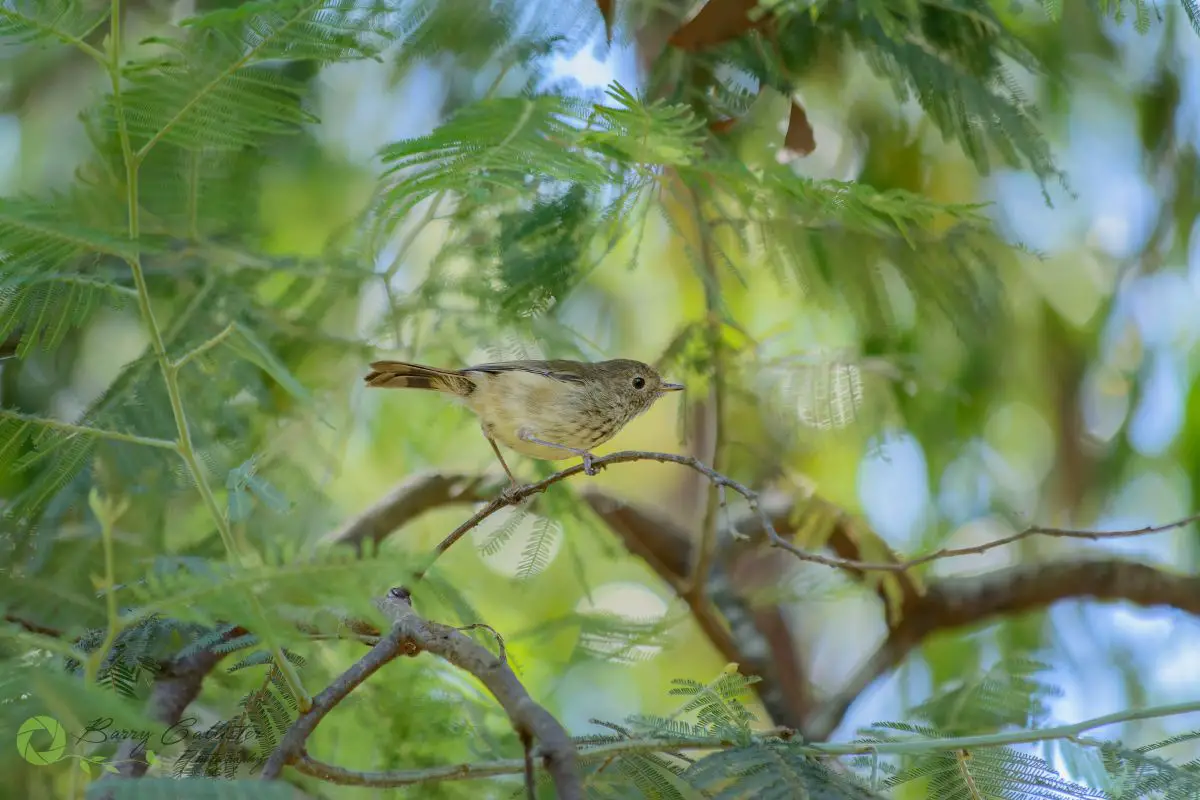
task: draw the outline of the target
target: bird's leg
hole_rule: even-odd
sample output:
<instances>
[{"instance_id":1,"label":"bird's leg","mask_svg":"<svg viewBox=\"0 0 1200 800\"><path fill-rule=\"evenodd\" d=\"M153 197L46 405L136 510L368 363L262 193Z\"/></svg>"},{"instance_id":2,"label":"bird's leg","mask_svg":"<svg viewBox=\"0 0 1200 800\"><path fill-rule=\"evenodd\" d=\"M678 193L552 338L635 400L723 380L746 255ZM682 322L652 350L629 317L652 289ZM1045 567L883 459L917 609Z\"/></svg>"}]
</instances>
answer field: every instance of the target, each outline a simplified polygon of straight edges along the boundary
<instances>
[{"instance_id":1,"label":"bird's leg","mask_svg":"<svg viewBox=\"0 0 1200 800\"><path fill-rule=\"evenodd\" d=\"M589 451L549 442L536 438L526 430L523 429L518 432L518 438L531 443L562 450L572 453L581 457L583 461L583 465L585 473L590 476L596 475L597 471L592 463L594 456Z\"/></svg>"},{"instance_id":2,"label":"bird's leg","mask_svg":"<svg viewBox=\"0 0 1200 800\"><path fill-rule=\"evenodd\" d=\"M516 491L521 485L517 480L506 463L494 439L484 430L484 435L496 456L510 480L510 486L505 488L502 493L509 502L513 500Z\"/></svg>"}]
</instances>

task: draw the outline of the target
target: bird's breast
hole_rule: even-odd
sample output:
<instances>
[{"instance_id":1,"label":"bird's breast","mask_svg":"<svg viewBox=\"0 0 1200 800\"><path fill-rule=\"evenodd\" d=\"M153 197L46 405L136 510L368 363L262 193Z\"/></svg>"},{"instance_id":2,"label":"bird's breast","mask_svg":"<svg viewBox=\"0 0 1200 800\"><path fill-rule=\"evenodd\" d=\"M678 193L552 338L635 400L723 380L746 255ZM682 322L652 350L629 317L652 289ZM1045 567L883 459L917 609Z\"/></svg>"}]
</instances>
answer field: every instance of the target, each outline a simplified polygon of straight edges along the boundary
<instances>
[{"instance_id":1,"label":"bird's breast","mask_svg":"<svg viewBox=\"0 0 1200 800\"><path fill-rule=\"evenodd\" d=\"M522 429L541 440L571 448L588 450L610 439L627 419L618 409L603 407L589 391L586 384L571 383L528 372L514 371L482 375L477 380L478 389L467 401L491 437L517 452L539 459L558 460L573 457L569 452L525 441L519 437Z\"/></svg>"}]
</instances>

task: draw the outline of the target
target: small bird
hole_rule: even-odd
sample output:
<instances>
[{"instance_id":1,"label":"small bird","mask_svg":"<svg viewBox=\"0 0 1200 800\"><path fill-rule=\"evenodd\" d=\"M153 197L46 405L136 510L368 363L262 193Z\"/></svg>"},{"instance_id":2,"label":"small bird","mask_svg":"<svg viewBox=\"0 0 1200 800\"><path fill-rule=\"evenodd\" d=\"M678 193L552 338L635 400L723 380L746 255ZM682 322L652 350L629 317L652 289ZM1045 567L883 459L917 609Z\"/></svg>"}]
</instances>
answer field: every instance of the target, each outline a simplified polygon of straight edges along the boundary
<instances>
[{"instance_id":1,"label":"small bird","mask_svg":"<svg viewBox=\"0 0 1200 800\"><path fill-rule=\"evenodd\" d=\"M515 488L518 484L497 446L498 441L517 452L535 458L554 461L580 455L586 474L595 475L591 449L613 438L630 420L649 409L665 393L684 390L684 385L666 382L653 367L635 360L617 359L592 363L567 360L521 360L479 365L459 370L449 370L396 361L377 361L370 364L371 372L364 377L367 387L428 389L454 395L479 417L483 433Z\"/></svg>"}]
</instances>

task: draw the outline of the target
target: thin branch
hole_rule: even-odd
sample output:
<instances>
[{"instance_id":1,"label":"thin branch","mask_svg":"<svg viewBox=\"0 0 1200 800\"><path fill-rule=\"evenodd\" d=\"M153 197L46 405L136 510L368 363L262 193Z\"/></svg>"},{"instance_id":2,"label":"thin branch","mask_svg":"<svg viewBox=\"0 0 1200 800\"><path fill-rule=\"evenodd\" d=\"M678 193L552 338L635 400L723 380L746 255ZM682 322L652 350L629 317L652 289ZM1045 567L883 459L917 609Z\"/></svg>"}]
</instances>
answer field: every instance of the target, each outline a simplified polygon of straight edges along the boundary
<instances>
[{"instance_id":1,"label":"thin branch","mask_svg":"<svg viewBox=\"0 0 1200 800\"><path fill-rule=\"evenodd\" d=\"M1120 723L1200 712L1200 700L1183 703L1127 710L1078 722L1040 729L1012 731L990 734L941 738L914 737L900 741L833 744L818 743L794 744L790 747L795 753L817 757L864 755L913 755L933 752L1008 746L1075 737L1092 730ZM523 773L525 766L523 759L509 759L422 769L384 772L356 772L332 766L305 756L296 763L298 771L339 784L381 788L455 780L465 780ZM729 749L745 743L719 738L633 738L596 746L581 746L577 755L582 762L606 761L623 756L641 753ZM795 735L790 729L776 728L755 734L759 737L789 740Z\"/></svg>"},{"instance_id":2,"label":"thin branch","mask_svg":"<svg viewBox=\"0 0 1200 800\"><path fill-rule=\"evenodd\" d=\"M226 327L214 336L198 345L170 364L170 368L176 372L180 370L189 362L218 346L236 330L236 322L230 322Z\"/></svg>"},{"instance_id":3,"label":"thin branch","mask_svg":"<svg viewBox=\"0 0 1200 800\"><path fill-rule=\"evenodd\" d=\"M891 566L869 565L864 568L877 570L884 569L891 571L905 571L932 561L946 558L980 554L990 550L1034 536L1096 540L1108 539L1129 538L1164 532L1186 526L1200 520L1200 512L1174 521L1158 525L1132 529L1105 531L1066 529L1038 526L1031 526L1015 534L979 545L955 548L944 548Z\"/></svg>"},{"instance_id":4,"label":"thin branch","mask_svg":"<svg viewBox=\"0 0 1200 800\"><path fill-rule=\"evenodd\" d=\"M712 463L714 470L721 469L724 462L724 435L726 380L722 322L720 314L719 276L712 248L712 231L705 219L699 195L694 187L689 186L703 271L702 278L707 316L707 337L712 359L712 385L710 395L713 422ZM688 578L690 585L685 594L703 598L717 545L718 515L726 508L724 488L720 483L707 492L706 507L700 530L700 543Z\"/></svg>"},{"instance_id":5,"label":"thin branch","mask_svg":"<svg viewBox=\"0 0 1200 800\"><path fill-rule=\"evenodd\" d=\"M1142 536L1185 526L1200 519L1199 513L1166 524L1131 530L1105 532L1063 529L1035 526L1012 536L975 546L943 549L905 561L885 562L871 562L825 555L807 551L785 540L776 530L770 515L761 508L758 493L714 470L692 456L646 451L619 451L594 460L592 465L598 470L613 464L637 461L654 461L685 466L705 476L717 487L728 487L746 499L754 516L772 546L789 552L800 560L836 568L861 571L903 572L938 559L977 554L1035 535L1065 538L1100 539ZM418 580L441 555L481 522L505 507L515 505L553 485L583 472L583 464L577 464L560 471L540 481L515 488L498 496L450 533L436 548L430 560L414 574Z\"/></svg>"},{"instance_id":6,"label":"thin branch","mask_svg":"<svg viewBox=\"0 0 1200 800\"><path fill-rule=\"evenodd\" d=\"M732 489L744 497L758 516L764 528L777 540L782 541L774 531L771 520L758 506L758 494L741 484L715 471L694 457L675 454L645 451L620 451L593 460L592 465L597 471L613 464L637 461L653 461L678 464L689 468L705 476L718 488L724 486ZM584 472L582 463L562 470L540 481L515 488L498 496L450 533L436 548L430 560L415 573L415 578L420 579L440 556L467 533L493 514L505 507L515 505L557 483ZM808 560L829 560L824 557L805 553Z\"/></svg>"},{"instance_id":7,"label":"thin branch","mask_svg":"<svg viewBox=\"0 0 1200 800\"><path fill-rule=\"evenodd\" d=\"M305 743L317 726L331 710L356 688L383 666L401 655L406 647L411 647L403 626L396 625L362 657L328 687L313 698L311 707L298 716L267 761L261 774L262 780L271 780L279 777L284 767L295 760L303 751Z\"/></svg>"},{"instance_id":8,"label":"thin branch","mask_svg":"<svg viewBox=\"0 0 1200 800\"><path fill-rule=\"evenodd\" d=\"M161 449L178 450L176 442L169 440L142 436L69 423L57 420L23 414L7 410L0 410L0 419L10 419L73 434Z\"/></svg>"},{"instance_id":9,"label":"thin branch","mask_svg":"<svg viewBox=\"0 0 1200 800\"><path fill-rule=\"evenodd\" d=\"M909 608L884 641L837 694L825 701L802 726L810 739L824 739L832 734L854 702L877 680L899 666L912 651L934 633L984 623L995 618L1042 609L1065 600L1125 601L1143 607L1171 607L1200 618L1200 576L1178 575L1147 565L1116 559L1017 566L970 577L945 578L931 583L917 605Z\"/></svg>"},{"instance_id":10,"label":"thin branch","mask_svg":"<svg viewBox=\"0 0 1200 800\"><path fill-rule=\"evenodd\" d=\"M770 528L762 523L763 514L756 511L755 515L738 521L734 526L735 534L752 538L764 535L773 546L786 550L802 560L818 563L854 572L882 572L903 573L933 561L979 554L1035 536L1093 540L1131 538L1169 531L1200 521L1200 512L1166 523L1139 528L1108 531L1031 526L1011 535L977 545L941 549L909 559L899 559L884 561L867 561L846 557L827 557L802 550L783 539L774 526L776 522L785 521L792 512L793 504L787 503L777 509L769 509L766 515L773 519Z\"/></svg>"},{"instance_id":11,"label":"thin branch","mask_svg":"<svg viewBox=\"0 0 1200 800\"><path fill-rule=\"evenodd\" d=\"M61 638L64 634L58 629L42 625L41 624L10 613L5 613L3 617L5 621L13 624L31 633L51 638Z\"/></svg>"},{"instance_id":12,"label":"thin branch","mask_svg":"<svg viewBox=\"0 0 1200 800\"><path fill-rule=\"evenodd\" d=\"M306 772L332 781L368 785L359 781L339 780L344 776L360 774L324 765L309 758L303 746L319 722L355 688L386 663L401 655L415 656L423 651L432 653L476 677L497 699L520 738L536 740L539 765L550 771L559 799L581 800L584 796L574 744L565 730L553 716L531 698L504 658L496 656L455 628L426 620L413 611L408 590L396 588L376 603L393 621L392 630L358 662L314 699L313 707L296 720L264 767L263 779L276 779L289 762ZM524 771L526 762L522 758L520 771ZM323 769L315 772L314 764Z\"/></svg>"}]
</instances>

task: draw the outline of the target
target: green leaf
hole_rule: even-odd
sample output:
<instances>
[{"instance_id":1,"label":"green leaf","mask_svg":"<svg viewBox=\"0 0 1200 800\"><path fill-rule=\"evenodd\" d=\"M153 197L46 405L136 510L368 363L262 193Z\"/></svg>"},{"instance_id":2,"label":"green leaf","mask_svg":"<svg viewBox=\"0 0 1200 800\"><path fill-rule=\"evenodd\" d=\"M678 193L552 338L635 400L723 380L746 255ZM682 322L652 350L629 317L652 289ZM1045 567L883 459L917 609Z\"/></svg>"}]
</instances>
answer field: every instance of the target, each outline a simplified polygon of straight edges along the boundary
<instances>
[{"instance_id":1,"label":"green leaf","mask_svg":"<svg viewBox=\"0 0 1200 800\"><path fill-rule=\"evenodd\" d=\"M131 87L121 95L120 108L113 97L100 121L111 131L119 130L121 119L137 145L140 159L161 142L189 150L232 150L260 146L264 136L297 132L304 125L317 121L300 100L305 85L277 68L280 61L303 60L336 61L377 56L378 46L365 40L380 34L381 7L360 8L346 0L283 0L279 2L259 2L217 11L187 20L191 37L158 40L168 55L131 64L124 73Z\"/></svg>"},{"instance_id":2,"label":"green leaf","mask_svg":"<svg viewBox=\"0 0 1200 800\"><path fill-rule=\"evenodd\" d=\"M283 513L290 510L291 505L285 496L270 483L256 474L257 456L232 469L227 475L226 486L229 493L228 506L228 516L230 521L237 522L245 521L253 510L252 495L274 512Z\"/></svg>"},{"instance_id":3,"label":"green leaf","mask_svg":"<svg viewBox=\"0 0 1200 800\"><path fill-rule=\"evenodd\" d=\"M583 134L581 143L619 159L625 164L664 166L687 166L703 157L704 124L686 104L670 104L660 99L646 105L617 81L605 92L618 104L616 108L598 105L594 107L595 118L604 124L604 129Z\"/></svg>"},{"instance_id":4,"label":"green leaf","mask_svg":"<svg viewBox=\"0 0 1200 800\"><path fill-rule=\"evenodd\" d=\"M52 39L67 43L80 44L82 36L102 24L108 17L107 3L100 11L84 9L84 3L73 0L9 0L0 5L0 39L7 40L6 44L27 44L46 39Z\"/></svg>"},{"instance_id":5,"label":"green leaf","mask_svg":"<svg viewBox=\"0 0 1200 800\"><path fill-rule=\"evenodd\" d=\"M468 104L429 135L396 143L384 149L381 156L393 181L385 198L385 210L393 219L403 216L422 200L438 192L450 191L465 195L501 189L526 192L534 175L545 181L577 182L587 185L605 184L611 178L606 167L576 148L586 116L586 106L570 98L557 95L541 95L530 97L493 98Z\"/></svg>"},{"instance_id":6,"label":"green leaf","mask_svg":"<svg viewBox=\"0 0 1200 800\"><path fill-rule=\"evenodd\" d=\"M256 334L245 326L239 325L230 336L225 339L223 345L231 349L241 357L261 368L292 396L306 404L311 402L312 398L309 392Z\"/></svg>"}]
</instances>

